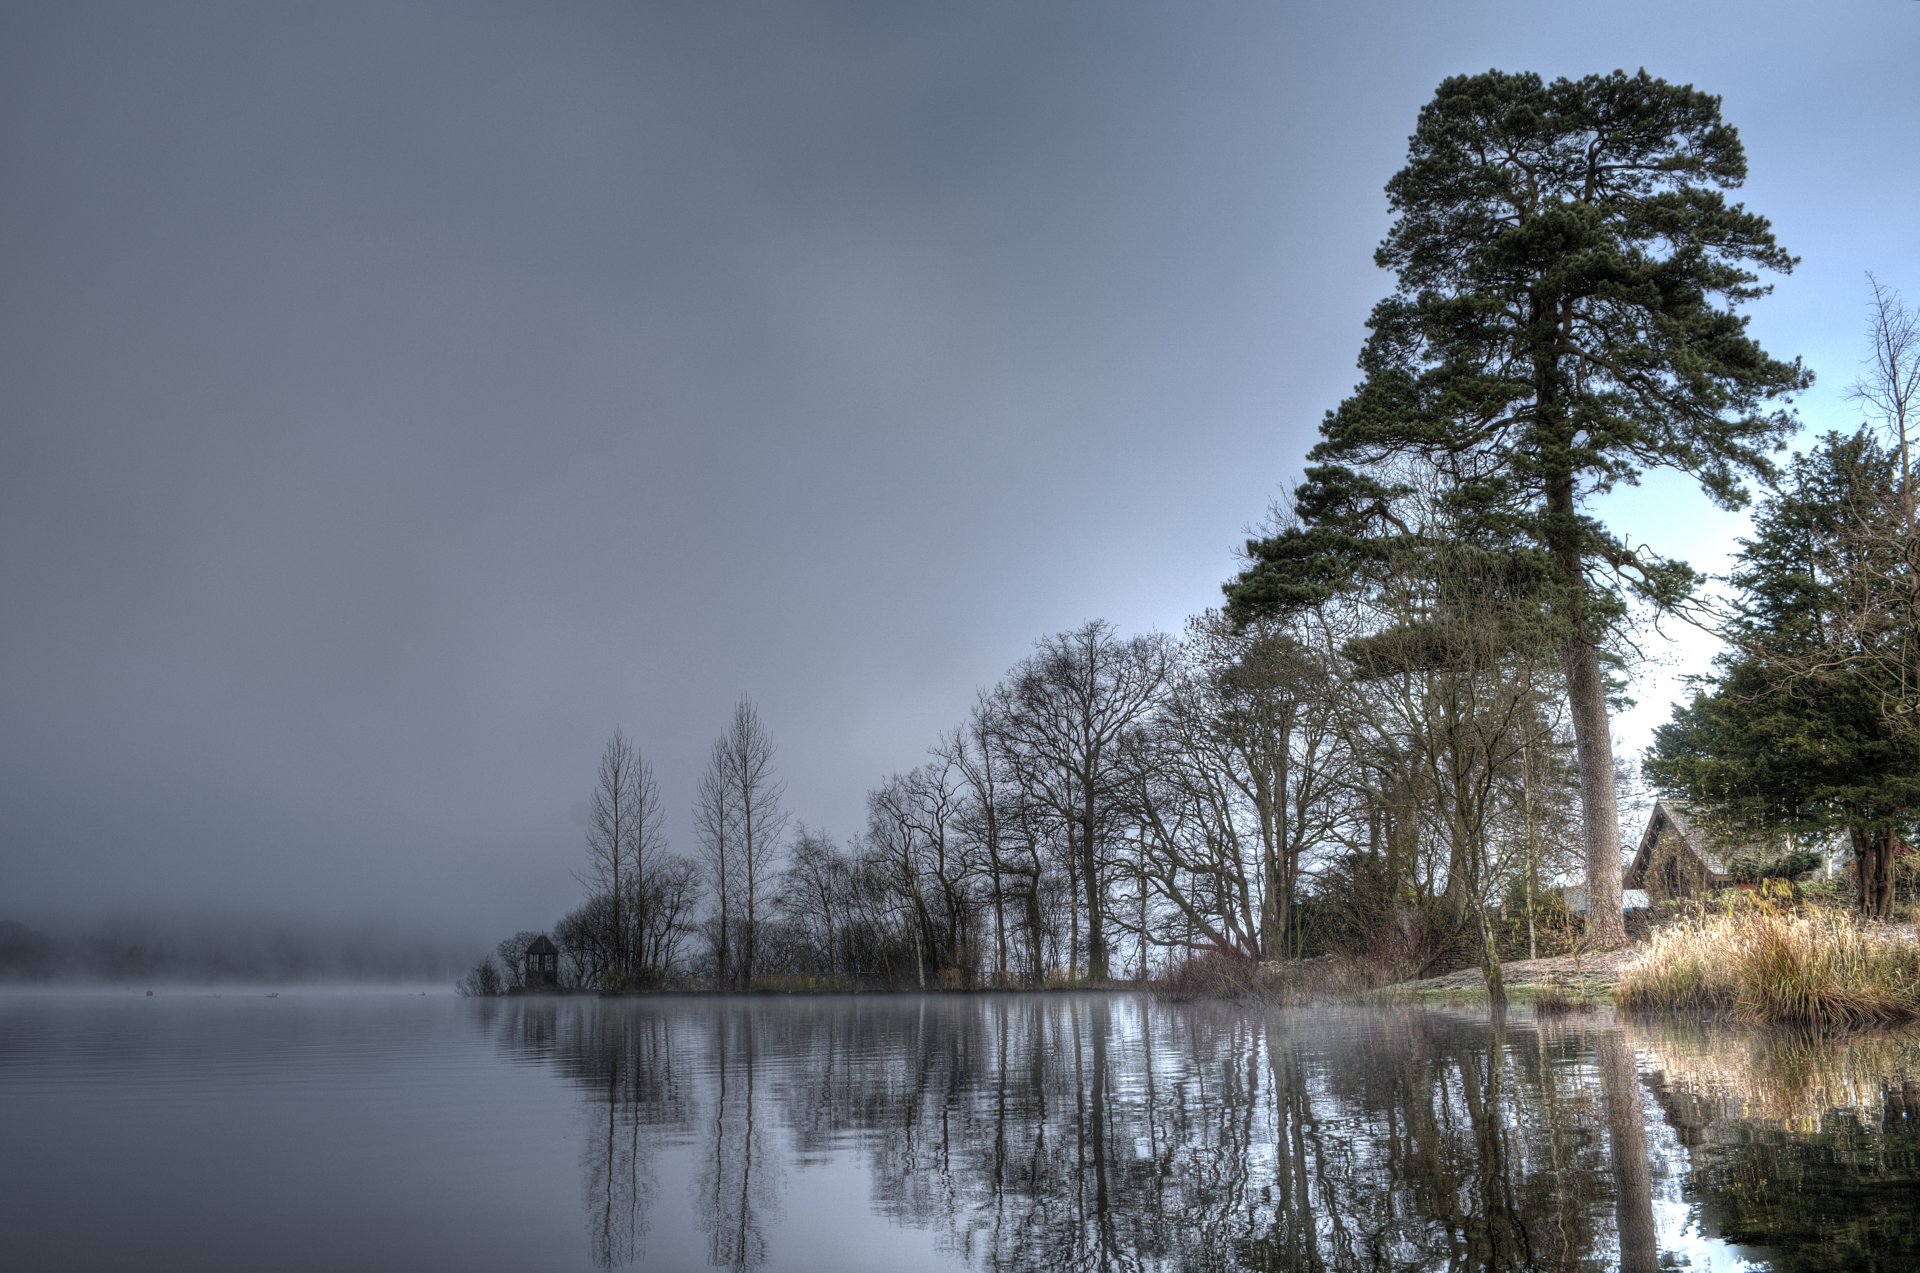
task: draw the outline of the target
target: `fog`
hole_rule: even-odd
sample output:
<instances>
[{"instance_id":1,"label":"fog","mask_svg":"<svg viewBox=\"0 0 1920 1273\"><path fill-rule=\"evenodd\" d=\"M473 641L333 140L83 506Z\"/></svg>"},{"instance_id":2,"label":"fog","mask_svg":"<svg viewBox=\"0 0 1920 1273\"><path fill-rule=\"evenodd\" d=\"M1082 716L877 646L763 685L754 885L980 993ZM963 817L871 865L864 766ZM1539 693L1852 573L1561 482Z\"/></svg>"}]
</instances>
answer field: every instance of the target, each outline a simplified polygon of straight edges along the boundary
<instances>
[{"instance_id":1,"label":"fog","mask_svg":"<svg viewBox=\"0 0 1920 1273\"><path fill-rule=\"evenodd\" d=\"M0 702L0 916L50 933L233 926L322 948L373 924L385 945L485 949L504 932L546 925L578 899L584 804L605 739L619 724L654 762L686 852L695 777L736 698L751 694L774 736L794 818L848 834L870 784L906 766L1037 638L1094 617L1165 632L1216 600L1240 539L1299 466L1321 416L1351 384L1366 312L1390 285L1371 260L1412 121L1442 76L1495 66L1564 75L1634 66L1720 94L1750 153L1746 198L1804 263L1751 313L1769 350L1806 357L1821 379L1800 410L1814 428L1851 426L1844 390L1863 353L1864 271L1920 297L1911 81L1920 5L1892 0L1829 13L1805 5L1587 7L1576 24L1540 6L1403 4L1367 13L1276 5L471 5L9 4L0 18ZM1617 496L1609 514L1642 538L1715 564L1742 523L1654 487Z\"/></svg>"},{"instance_id":2,"label":"fog","mask_svg":"<svg viewBox=\"0 0 1920 1273\"><path fill-rule=\"evenodd\" d=\"M71 986L90 983L136 989L158 986L297 986L308 989L332 985L430 986L448 990L472 953L470 946L440 935L426 936L395 924L378 922L330 923L300 916L207 913L156 919L149 914L104 912L88 923L55 924L42 928L0 919L0 987Z\"/></svg>"}]
</instances>

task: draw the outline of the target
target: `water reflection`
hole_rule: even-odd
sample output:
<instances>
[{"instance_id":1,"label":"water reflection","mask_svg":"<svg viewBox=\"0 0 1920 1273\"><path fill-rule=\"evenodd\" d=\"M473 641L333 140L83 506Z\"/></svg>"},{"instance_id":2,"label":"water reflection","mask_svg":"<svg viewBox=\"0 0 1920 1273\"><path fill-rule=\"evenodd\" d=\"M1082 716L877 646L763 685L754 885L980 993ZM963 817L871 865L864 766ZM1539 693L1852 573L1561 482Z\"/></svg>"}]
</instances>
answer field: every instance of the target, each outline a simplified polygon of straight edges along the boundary
<instances>
[{"instance_id":1,"label":"water reflection","mask_svg":"<svg viewBox=\"0 0 1920 1273\"><path fill-rule=\"evenodd\" d=\"M648 1262L649 1244L697 1230L709 1265L737 1270L783 1267L783 1241L821 1222L823 1166L860 1167L872 1229L831 1235L846 1250L885 1247L889 1231L928 1230L952 1266L1002 1270L1630 1269L1739 1266L1738 1256L1784 1269L1913 1267L1920 1254L1915 1212L1920 1193L1920 1044L1909 1038L1834 1045L1624 1028L1599 1018L1504 1022L1409 1010L1254 1013L1222 1005L1167 1005L1136 997L1007 995L976 998L741 999L512 1001L484 1019L496 1040L518 1058L552 1066L578 1085L590 1116L583 1161L590 1253L601 1268Z\"/></svg>"},{"instance_id":2,"label":"water reflection","mask_svg":"<svg viewBox=\"0 0 1920 1273\"><path fill-rule=\"evenodd\" d=\"M1920 1034L1884 1034L1837 1040L1755 1035L1729 1031L1671 1031L1645 1039L1642 1054L1653 1069L1648 1080L1665 1120L1687 1151L1703 1227L1733 1242L1769 1250L1779 1270L1909 1270L1920 1265Z\"/></svg>"}]
</instances>

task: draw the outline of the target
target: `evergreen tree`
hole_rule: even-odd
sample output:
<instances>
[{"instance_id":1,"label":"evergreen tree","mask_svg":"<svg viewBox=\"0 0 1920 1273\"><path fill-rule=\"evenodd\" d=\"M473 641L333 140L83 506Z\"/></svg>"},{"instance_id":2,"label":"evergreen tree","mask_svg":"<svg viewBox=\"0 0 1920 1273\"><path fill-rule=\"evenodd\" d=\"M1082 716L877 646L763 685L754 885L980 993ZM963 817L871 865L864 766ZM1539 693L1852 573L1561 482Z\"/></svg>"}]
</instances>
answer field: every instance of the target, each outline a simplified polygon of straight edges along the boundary
<instances>
[{"instance_id":1,"label":"evergreen tree","mask_svg":"<svg viewBox=\"0 0 1920 1273\"><path fill-rule=\"evenodd\" d=\"M1692 571L1629 546L1585 511L1586 500L1653 467L1689 473L1717 504L1739 505L1744 476L1771 472L1767 455L1792 428L1791 414L1768 404L1811 382L1799 363L1770 358L1748 334L1736 306L1765 293L1754 268L1786 272L1793 264L1764 219L1723 197L1745 178L1744 151L1712 95L1619 71L1574 81L1498 72L1448 79L1420 115L1406 165L1386 187L1395 220L1375 259L1397 273L1397 290L1374 309L1360 360L1364 380L1326 420L1296 501L1301 527L1249 545L1250 567L1227 587L1230 612L1242 617L1284 610L1337 586L1379 538L1404 535L1392 507L1405 488L1380 471L1397 460L1438 474L1460 523L1523 547L1543 561L1541 599L1558 625L1580 766L1591 934L1604 945L1624 940L1619 917L1620 861L1604 671L1609 641L1630 596L1667 608L1689 594Z\"/></svg>"},{"instance_id":2,"label":"evergreen tree","mask_svg":"<svg viewBox=\"0 0 1920 1273\"><path fill-rule=\"evenodd\" d=\"M1663 789L1699 800L1735 824L1826 835L1845 830L1855 848L1860 906L1872 916L1891 916L1895 837L1910 833L1920 802L1920 731L1903 693L1907 581L1899 456L1863 433L1848 437L1833 433L1794 463L1780 493L1762 505L1733 577L1741 598L1715 683L1660 728L1644 766L1649 777Z\"/></svg>"}]
</instances>

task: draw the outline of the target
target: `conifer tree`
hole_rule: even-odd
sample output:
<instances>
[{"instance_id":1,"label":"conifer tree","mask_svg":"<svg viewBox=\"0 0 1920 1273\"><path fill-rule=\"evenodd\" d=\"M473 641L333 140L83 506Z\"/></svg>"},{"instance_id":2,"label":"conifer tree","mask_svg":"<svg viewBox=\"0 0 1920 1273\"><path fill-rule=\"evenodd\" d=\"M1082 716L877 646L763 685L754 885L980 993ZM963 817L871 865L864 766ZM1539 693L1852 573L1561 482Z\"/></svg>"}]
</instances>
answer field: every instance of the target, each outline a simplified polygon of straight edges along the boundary
<instances>
[{"instance_id":1,"label":"conifer tree","mask_svg":"<svg viewBox=\"0 0 1920 1273\"><path fill-rule=\"evenodd\" d=\"M1780 492L1763 503L1732 578L1740 593L1728 651L1719 661L1716 681L1658 730L1644 769L1657 786L1702 802L1722 818L1751 830L1787 830L1825 835L1845 831L1855 851L1860 907L1878 918L1892 915L1895 837L1911 834L1920 808L1920 726L1903 693L1911 636L1905 603L1909 588L1900 455L1863 432L1849 437L1832 433L1794 463Z\"/></svg>"},{"instance_id":2,"label":"conifer tree","mask_svg":"<svg viewBox=\"0 0 1920 1273\"><path fill-rule=\"evenodd\" d=\"M1657 467L1688 473L1722 507L1744 501L1743 478L1771 473L1768 455L1793 427L1790 411L1774 404L1812 380L1799 363L1772 359L1750 336L1736 307L1765 293L1756 270L1788 271L1794 263L1763 218L1724 197L1746 177L1744 150L1713 96L1637 73L1554 80L1496 71L1447 79L1420 115L1405 167L1386 186L1395 220L1375 259L1398 276L1396 290L1373 310L1360 360L1363 382L1325 421L1296 501L1301 526L1248 546L1250 566L1227 587L1230 612L1242 617L1277 612L1333 590L1385 540L1406 534L1392 509L1406 489L1386 474L1412 464L1439 477L1458 523L1539 559L1542 596L1562 648L1580 771L1591 936L1602 946L1624 941L1619 911L1620 858L1604 666L1629 597L1670 608L1687 597L1695 576L1683 562L1658 558L1603 526L1587 509L1592 497Z\"/></svg>"}]
</instances>

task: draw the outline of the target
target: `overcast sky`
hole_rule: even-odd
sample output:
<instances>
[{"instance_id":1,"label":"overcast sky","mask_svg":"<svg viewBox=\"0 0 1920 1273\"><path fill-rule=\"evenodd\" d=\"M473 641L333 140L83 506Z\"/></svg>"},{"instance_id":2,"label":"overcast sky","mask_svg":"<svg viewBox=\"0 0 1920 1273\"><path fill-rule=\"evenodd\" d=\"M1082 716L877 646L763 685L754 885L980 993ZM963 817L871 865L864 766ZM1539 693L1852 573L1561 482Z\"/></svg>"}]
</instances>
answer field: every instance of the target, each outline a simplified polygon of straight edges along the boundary
<instances>
[{"instance_id":1,"label":"overcast sky","mask_svg":"<svg viewBox=\"0 0 1920 1273\"><path fill-rule=\"evenodd\" d=\"M906 766L1039 636L1097 617L1167 632L1216 599L1238 541L1297 468L1322 415L1352 385L1365 314L1391 284L1371 263L1413 118L1443 76L1495 67L1560 76L1636 67L1719 94L1750 155L1747 200L1804 264L1750 313L1771 352L1803 355L1821 378L1802 416L1823 429L1855 420L1842 394L1864 353L1865 270L1920 300L1919 4L1380 5L1186 4L90 4L11 2L0 26L0 918L207 907L399 918L477 938L550 922L578 899L582 805L607 734L620 723L655 763L685 852L694 780L736 697L751 694L776 738L793 815L843 836L857 829L867 787ZM1610 505L1616 524L1717 566L1740 522L1668 483ZM1664 695L1620 730L1631 754Z\"/></svg>"}]
</instances>

